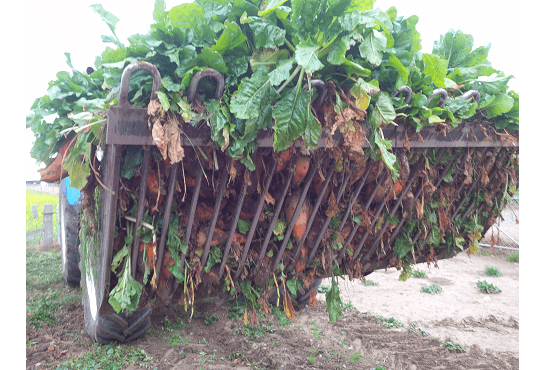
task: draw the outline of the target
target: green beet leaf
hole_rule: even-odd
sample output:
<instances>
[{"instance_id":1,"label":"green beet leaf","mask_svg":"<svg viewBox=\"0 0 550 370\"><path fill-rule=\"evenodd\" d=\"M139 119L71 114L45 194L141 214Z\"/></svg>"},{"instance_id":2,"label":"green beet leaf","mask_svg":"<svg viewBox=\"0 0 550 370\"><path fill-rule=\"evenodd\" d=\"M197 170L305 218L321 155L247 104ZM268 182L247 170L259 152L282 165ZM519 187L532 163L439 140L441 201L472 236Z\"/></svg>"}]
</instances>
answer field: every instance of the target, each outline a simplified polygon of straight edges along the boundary
<instances>
[{"instance_id":1,"label":"green beet leaf","mask_svg":"<svg viewBox=\"0 0 550 370\"><path fill-rule=\"evenodd\" d=\"M373 29L365 38L359 47L359 50L362 57L367 59L369 63L376 67L380 65L382 61L383 53L387 47L387 41L386 36L382 33Z\"/></svg>"},{"instance_id":2,"label":"green beet leaf","mask_svg":"<svg viewBox=\"0 0 550 370\"><path fill-rule=\"evenodd\" d=\"M252 75L251 77L245 77L242 79L238 89L231 98L230 109L236 118L247 119L257 118L259 116L261 108L267 104L271 104L272 100L278 97L278 95L271 83L265 66L260 66Z\"/></svg>"}]
</instances>

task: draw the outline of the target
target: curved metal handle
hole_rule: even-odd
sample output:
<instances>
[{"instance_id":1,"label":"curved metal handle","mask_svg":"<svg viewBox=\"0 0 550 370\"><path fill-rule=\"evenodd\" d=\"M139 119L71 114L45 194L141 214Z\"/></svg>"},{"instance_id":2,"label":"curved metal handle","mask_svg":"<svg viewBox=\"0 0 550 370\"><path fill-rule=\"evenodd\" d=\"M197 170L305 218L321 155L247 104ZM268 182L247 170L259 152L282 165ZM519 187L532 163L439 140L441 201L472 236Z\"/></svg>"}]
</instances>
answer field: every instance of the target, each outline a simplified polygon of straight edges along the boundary
<instances>
[{"instance_id":1,"label":"curved metal handle","mask_svg":"<svg viewBox=\"0 0 550 370\"><path fill-rule=\"evenodd\" d=\"M214 98L219 100L222 96L225 85L224 79L222 74L214 69L210 68L206 68L195 75L192 80L191 84L189 88L188 97L188 102L190 103L194 100L199 81L205 77L214 77L217 82L217 86Z\"/></svg>"},{"instance_id":2,"label":"curved metal handle","mask_svg":"<svg viewBox=\"0 0 550 370\"><path fill-rule=\"evenodd\" d=\"M426 104L427 107L435 95L441 95L440 100L440 108L443 108L445 105L446 101L448 97L448 94L446 90L442 88L437 88L439 89L434 90L433 94L430 96Z\"/></svg>"},{"instance_id":3,"label":"curved metal handle","mask_svg":"<svg viewBox=\"0 0 550 370\"><path fill-rule=\"evenodd\" d=\"M319 88L322 90L321 95L318 96L316 100L312 103L312 105L319 106L322 104L325 98L327 91L326 84L321 80L317 79L313 79L310 81L311 87ZM302 87L303 92L308 90L308 85L306 82Z\"/></svg>"},{"instance_id":4,"label":"curved metal handle","mask_svg":"<svg viewBox=\"0 0 550 370\"><path fill-rule=\"evenodd\" d=\"M407 95L404 104L408 104L410 101L412 97L412 90L409 86L405 85L395 91L392 95L394 97L401 93L405 92Z\"/></svg>"},{"instance_id":5,"label":"curved metal handle","mask_svg":"<svg viewBox=\"0 0 550 370\"><path fill-rule=\"evenodd\" d=\"M129 84L132 73L138 70L146 70L152 75L153 79L153 84L150 99L154 101L157 97L156 93L159 89L161 84L161 77L159 72L155 65L145 61L137 61L128 65L124 70L122 74L118 102L119 100L119 106L127 105L130 106L130 103L128 102Z\"/></svg>"},{"instance_id":6,"label":"curved metal handle","mask_svg":"<svg viewBox=\"0 0 550 370\"><path fill-rule=\"evenodd\" d=\"M475 102L479 103L480 99L480 93L479 91L475 89L472 89L468 91L461 96L459 97L462 99L466 99L473 98Z\"/></svg>"}]
</instances>

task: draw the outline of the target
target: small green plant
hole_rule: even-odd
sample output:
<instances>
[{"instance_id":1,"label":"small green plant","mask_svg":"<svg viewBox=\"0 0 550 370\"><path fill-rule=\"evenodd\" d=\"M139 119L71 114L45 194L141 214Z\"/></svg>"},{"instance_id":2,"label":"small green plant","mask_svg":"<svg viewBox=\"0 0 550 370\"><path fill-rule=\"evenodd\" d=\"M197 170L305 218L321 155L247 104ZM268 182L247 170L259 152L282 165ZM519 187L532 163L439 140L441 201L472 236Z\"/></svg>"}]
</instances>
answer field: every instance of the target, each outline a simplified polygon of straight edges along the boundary
<instances>
[{"instance_id":1,"label":"small green plant","mask_svg":"<svg viewBox=\"0 0 550 370\"><path fill-rule=\"evenodd\" d=\"M118 345L111 344L105 345L93 344L92 350L79 357L75 357L58 365L57 370L84 369L119 369L126 368L126 365L137 364L140 366L147 366L147 363L155 361L154 357L150 355L142 349L133 349L130 347L125 347Z\"/></svg>"},{"instance_id":2,"label":"small green plant","mask_svg":"<svg viewBox=\"0 0 550 370\"><path fill-rule=\"evenodd\" d=\"M384 326L389 327L403 327L403 324L398 320L392 317L388 318L381 316L374 316L374 317L377 321L377 323L382 323Z\"/></svg>"},{"instance_id":3,"label":"small green plant","mask_svg":"<svg viewBox=\"0 0 550 370\"><path fill-rule=\"evenodd\" d=\"M266 338L267 333L271 333L275 331L270 325L259 324L256 326L250 323L242 326L242 334L247 337L251 338L253 341L260 342Z\"/></svg>"},{"instance_id":4,"label":"small green plant","mask_svg":"<svg viewBox=\"0 0 550 370\"><path fill-rule=\"evenodd\" d=\"M317 289L317 291L321 293L325 293L329 291L330 289L330 287L325 285L320 285Z\"/></svg>"},{"instance_id":5,"label":"small green plant","mask_svg":"<svg viewBox=\"0 0 550 370\"><path fill-rule=\"evenodd\" d=\"M507 259L510 262L514 262L519 263L519 250L518 252L514 252L509 255Z\"/></svg>"},{"instance_id":6,"label":"small green plant","mask_svg":"<svg viewBox=\"0 0 550 370\"><path fill-rule=\"evenodd\" d=\"M173 334L170 338L170 340L172 347L176 347L176 346L179 342L179 341L183 335L183 333L178 333L180 334Z\"/></svg>"},{"instance_id":7,"label":"small green plant","mask_svg":"<svg viewBox=\"0 0 550 370\"><path fill-rule=\"evenodd\" d=\"M377 286L380 284L377 282L372 281L374 280L365 280L363 283L364 286Z\"/></svg>"},{"instance_id":8,"label":"small green plant","mask_svg":"<svg viewBox=\"0 0 550 370\"><path fill-rule=\"evenodd\" d=\"M350 362L354 362L359 361L360 357L361 359L361 354L358 352L353 352L355 353L351 356L350 361Z\"/></svg>"},{"instance_id":9,"label":"small green plant","mask_svg":"<svg viewBox=\"0 0 550 370\"><path fill-rule=\"evenodd\" d=\"M172 332L174 331L183 329L184 325L184 321L182 318L178 317L177 319L177 323L173 323L169 318L167 315L161 322L164 326L164 330L167 332Z\"/></svg>"},{"instance_id":10,"label":"small green plant","mask_svg":"<svg viewBox=\"0 0 550 370\"><path fill-rule=\"evenodd\" d=\"M213 315L206 315L204 321L206 325L209 325L219 320L218 314L216 313L211 314Z\"/></svg>"},{"instance_id":11,"label":"small green plant","mask_svg":"<svg viewBox=\"0 0 550 370\"><path fill-rule=\"evenodd\" d=\"M421 270L414 270L411 274L412 277L417 278L427 278L427 275L425 271Z\"/></svg>"},{"instance_id":12,"label":"small green plant","mask_svg":"<svg viewBox=\"0 0 550 370\"><path fill-rule=\"evenodd\" d=\"M186 355L184 351L183 350L179 352L180 358L183 359L187 356Z\"/></svg>"},{"instance_id":13,"label":"small green plant","mask_svg":"<svg viewBox=\"0 0 550 370\"><path fill-rule=\"evenodd\" d=\"M316 356L312 356L308 358L308 361L313 364L315 361L316 360Z\"/></svg>"},{"instance_id":14,"label":"small green plant","mask_svg":"<svg viewBox=\"0 0 550 370\"><path fill-rule=\"evenodd\" d=\"M351 301L349 301L349 302L343 305L343 311L346 312L354 311L358 311L357 308L352 305Z\"/></svg>"},{"instance_id":15,"label":"small green plant","mask_svg":"<svg viewBox=\"0 0 550 370\"><path fill-rule=\"evenodd\" d=\"M485 276L492 276L499 277L503 275L497 268L489 266L487 266L483 274Z\"/></svg>"},{"instance_id":16,"label":"small green plant","mask_svg":"<svg viewBox=\"0 0 550 370\"><path fill-rule=\"evenodd\" d=\"M448 349L449 351L454 352L466 352L459 343L455 343L451 341L451 338L448 338L448 341L440 345L440 346Z\"/></svg>"},{"instance_id":17,"label":"small green plant","mask_svg":"<svg viewBox=\"0 0 550 370\"><path fill-rule=\"evenodd\" d=\"M324 334L325 333L320 332L320 327L314 322L316 321L312 321L311 323L313 326L314 327L310 327L310 331L311 330L313 335L317 340L321 338Z\"/></svg>"},{"instance_id":18,"label":"small green plant","mask_svg":"<svg viewBox=\"0 0 550 370\"><path fill-rule=\"evenodd\" d=\"M494 294L502 292L502 290L492 284L487 283L485 280L483 282L479 281L477 283L477 288L482 292L488 294Z\"/></svg>"},{"instance_id":19,"label":"small green plant","mask_svg":"<svg viewBox=\"0 0 550 370\"><path fill-rule=\"evenodd\" d=\"M436 284L429 286L426 285L421 287L421 292L428 293L432 294L432 295L440 293L442 290L442 288L438 285L434 285Z\"/></svg>"},{"instance_id":20,"label":"small green plant","mask_svg":"<svg viewBox=\"0 0 550 370\"><path fill-rule=\"evenodd\" d=\"M286 326L291 324L291 321L281 309L277 307L273 307L272 309L272 313L277 319L279 324L283 326Z\"/></svg>"},{"instance_id":21,"label":"small green plant","mask_svg":"<svg viewBox=\"0 0 550 370\"><path fill-rule=\"evenodd\" d=\"M377 368L372 368L372 370L385 370L385 369L382 365L378 365L378 366L375 367Z\"/></svg>"}]
</instances>

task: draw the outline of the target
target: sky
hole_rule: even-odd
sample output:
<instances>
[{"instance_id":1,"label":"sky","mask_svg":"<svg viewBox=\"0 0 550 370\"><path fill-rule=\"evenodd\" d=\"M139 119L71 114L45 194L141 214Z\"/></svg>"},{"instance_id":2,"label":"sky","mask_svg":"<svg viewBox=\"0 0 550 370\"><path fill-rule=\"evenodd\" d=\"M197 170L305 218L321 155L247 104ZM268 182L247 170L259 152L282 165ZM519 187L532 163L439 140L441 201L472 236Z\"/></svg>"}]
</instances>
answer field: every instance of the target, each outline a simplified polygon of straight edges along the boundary
<instances>
[{"instance_id":1,"label":"sky","mask_svg":"<svg viewBox=\"0 0 550 370\"><path fill-rule=\"evenodd\" d=\"M101 3L105 9L117 16L120 20L116 31L120 40L127 45L127 37L136 33L146 33L153 20L152 16L154 0L136 0L128 1L114 0L92 1L75 0L65 1L53 0L48 2L38 1L27 1L26 39L24 50L28 67L26 73L28 81L25 87L23 103L25 117L30 111L30 107L35 99L46 94L49 81L54 80L56 73L62 70L70 71L64 53L69 52L75 68L84 72L88 66L93 66L95 57L99 55L107 45L101 41L100 35L111 35L109 28L89 6L95 3ZM420 18L417 28L422 38L423 52L431 52L433 42L449 29L461 30L474 36L474 48L492 43L488 58L495 68L515 77L509 84L514 91L519 92L519 53L514 51L519 48L519 2L504 0L499 1L487 0L470 0L452 1L430 0L417 1L405 0L377 0L374 6L386 10L392 6L396 7L399 15L409 16L414 14ZM25 133L25 142L26 163L24 174L26 180L39 179L36 162L29 154L34 138L29 128ZM166 0L167 9L182 3L178 0Z\"/></svg>"}]
</instances>

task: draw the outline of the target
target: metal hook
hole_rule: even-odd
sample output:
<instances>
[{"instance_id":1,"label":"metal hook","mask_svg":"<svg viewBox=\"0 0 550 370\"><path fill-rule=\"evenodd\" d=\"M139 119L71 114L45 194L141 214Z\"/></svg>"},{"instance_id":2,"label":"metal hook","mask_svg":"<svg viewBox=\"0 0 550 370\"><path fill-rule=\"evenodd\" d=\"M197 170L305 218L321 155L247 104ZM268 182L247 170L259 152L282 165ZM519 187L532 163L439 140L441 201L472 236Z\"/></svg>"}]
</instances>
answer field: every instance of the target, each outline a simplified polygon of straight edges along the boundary
<instances>
[{"instance_id":1,"label":"metal hook","mask_svg":"<svg viewBox=\"0 0 550 370\"><path fill-rule=\"evenodd\" d=\"M199 81L205 77L214 77L217 82L217 86L214 98L219 100L222 96L225 85L223 75L219 72L214 69L210 68L206 68L194 76L190 86L188 94L188 102L190 103L194 100Z\"/></svg>"},{"instance_id":2,"label":"metal hook","mask_svg":"<svg viewBox=\"0 0 550 370\"><path fill-rule=\"evenodd\" d=\"M394 97L403 92L407 94L406 98L404 103L405 105L409 103L412 97L412 90L409 86L405 85L395 91L392 95Z\"/></svg>"},{"instance_id":3,"label":"metal hook","mask_svg":"<svg viewBox=\"0 0 550 370\"><path fill-rule=\"evenodd\" d=\"M468 91L461 96L459 97L462 99L466 99L473 98L474 101L478 103L479 103L480 99L480 93L479 91L475 89L472 89Z\"/></svg>"},{"instance_id":4,"label":"metal hook","mask_svg":"<svg viewBox=\"0 0 550 370\"><path fill-rule=\"evenodd\" d=\"M161 77L159 72L156 66L148 62L144 61L137 61L128 65L124 70L122 74L121 80L120 89L118 100L119 102L118 106L130 105L128 98L130 78L133 72L140 70L145 70L149 72L153 78L153 84L151 93L150 100L154 100L158 97L156 93L159 89L161 84Z\"/></svg>"},{"instance_id":5,"label":"metal hook","mask_svg":"<svg viewBox=\"0 0 550 370\"><path fill-rule=\"evenodd\" d=\"M446 101L448 97L448 94L446 90L442 88L437 88L439 89L434 90L433 94L430 96L426 104L426 106L428 106L432 99L434 97L437 95L441 95L440 100L440 108L443 108L445 105Z\"/></svg>"},{"instance_id":6,"label":"metal hook","mask_svg":"<svg viewBox=\"0 0 550 370\"><path fill-rule=\"evenodd\" d=\"M312 79L310 82L311 87L319 88L322 90L321 94L315 101L312 105L319 106L322 104L325 98L327 92L326 85L323 80L316 79ZM308 84L306 83L302 86L303 91L308 91Z\"/></svg>"}]
</instances>

